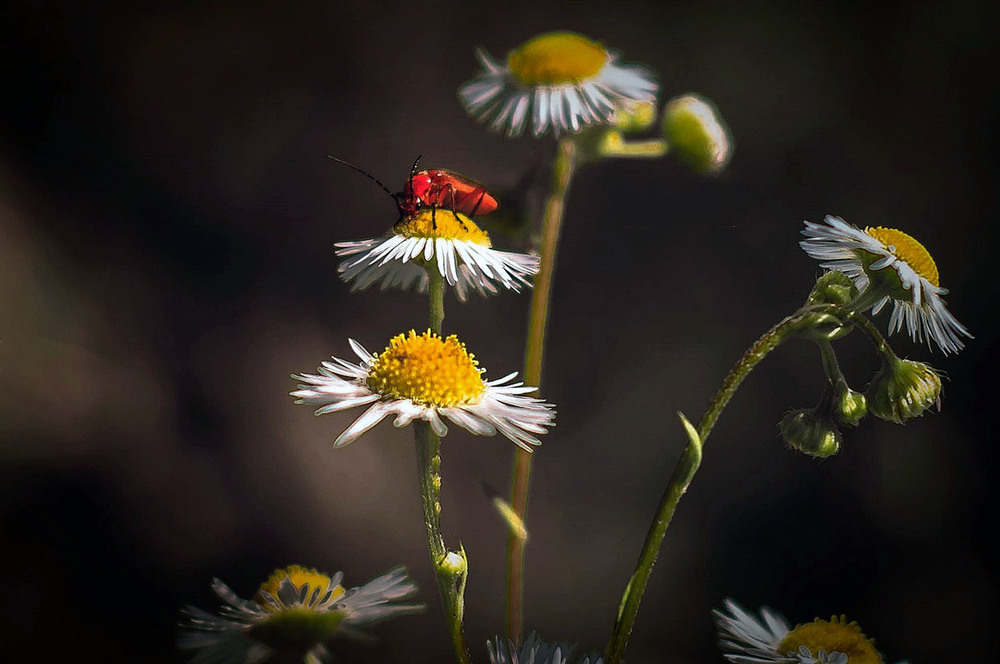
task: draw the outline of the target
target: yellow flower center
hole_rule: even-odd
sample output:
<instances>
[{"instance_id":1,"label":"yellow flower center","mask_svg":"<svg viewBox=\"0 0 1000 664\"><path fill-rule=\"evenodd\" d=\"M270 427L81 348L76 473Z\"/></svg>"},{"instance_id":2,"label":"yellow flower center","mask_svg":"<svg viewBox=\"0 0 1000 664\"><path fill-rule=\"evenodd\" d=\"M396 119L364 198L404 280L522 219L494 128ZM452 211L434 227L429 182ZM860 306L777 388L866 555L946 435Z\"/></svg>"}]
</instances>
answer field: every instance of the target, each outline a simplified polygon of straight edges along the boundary
<instances>
[{"instance_id":1,"label":"yellow flower center","mask_svg":"<svg viewBox=\"0 0 1000 664\"><path fill-rule=\"evenodd\" d=\"M435 209L423 207L415 215L405 218L394 227L394 233L408 237L454 239L491 247L491 242L487 233L481 229L467 216L459 212L454 212L450 209L439 207Z\"/></svg>"},{"instance_id":2,"label":"yellow flower center","mask_svg":"<svg viewBox=\"0 0 1000 664\"><path fill-rule=\"evenodd\" d=\"M867 227L864 232L879 241L895 256L900 260L905 262L920 276L935 286L939 286L939 275L935 262L926 248L911 236L898 230L885 227Z\"/></svg>"},{"instance_id":3,"label":"yellow flower center","mask_svg":"<svg viewBox=\"0 0 1000 664\"><path fill-rule=\"evenodd\" d=\"M278 597L278 590L284 580L288 579L298 592L308 584L309 590L305 598L306 606L313 609L332 587L331 599L344 594L345 590L342 586L338 585L331 586L332 581L330 577L315 570L294 565L287 568L275 570L266 582L261 585L255 598L264 610L271 612L282 610L275 607L269 602L263 600L263 593L268 593L274 597ZM319 593L314 594L315 588L320 588Z\"/></svg>"},{"instance_id":4,"label":"yellow flower center","mask_svg":"<svg viewBox=\"0 0 1000 664\"><path fill-rule=\"evenodd\" d=\"M508 54L508 65L511 71L520 82L527 86L571 84L578 84L596 75L608 61L608 54L603 45L571 32L551 32L533 38Z\"/></svg>"},{"instance_id":5,"label":"yellow flower center","mask_svg":"<svg viewBox=\"0 0 1000 664\"><path fill-rule=\"evenodd\" d=\"M485 390L485 385L477 362L454 334L443 339L429 330L418 336L412 329L408 335L401 334L391 339L388 347L378 355L370 367L366 383L371 390L387 397L411 400L415 403L438 407L449 407L478 402Z\"/></svg>"},{"instance_id":6,"label":"yellow flower center","mask_svg":"<svg viewBox=\"0 0 1000 664\"><path fill-rule=\"evenodd\" d=\"M847 655L851 664L882 664L883 660L874 647L873 640L866 637L856 622L847 623L844 616L839 617L833 616L830 621L817 619L810 623L798 626L783 639L778 646L779 653L784 654L798 651L801 646L806 646L815 657L821 649L829 653L836 651Z\"/></svg>"}]
</instances>

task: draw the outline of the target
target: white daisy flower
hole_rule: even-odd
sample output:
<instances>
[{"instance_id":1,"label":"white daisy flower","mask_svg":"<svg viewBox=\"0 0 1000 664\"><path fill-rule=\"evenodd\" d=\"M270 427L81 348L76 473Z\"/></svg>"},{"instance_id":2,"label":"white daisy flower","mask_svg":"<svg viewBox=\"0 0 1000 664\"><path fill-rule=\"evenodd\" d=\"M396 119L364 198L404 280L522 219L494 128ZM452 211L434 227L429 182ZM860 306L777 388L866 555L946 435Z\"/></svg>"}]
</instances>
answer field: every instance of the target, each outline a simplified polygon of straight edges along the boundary
<instances>
[{"instance_id":1,"label":"white daisy flower","mask_svg":"<svg viewBox=\"0 0 1000 664\"><path fill-rule=\"evenodd\" d=\"M415 215L401 219L387 236L365 240L337 243L337 255L345 258L338 267L342 280L353 284L352 290L361 290L379 282L382 289L393 288L427 290L429 279L427 270L435 268L455 291L458 298L464 302L471 290L484 295L497 294L497 285L518 293L522 287L531 287L530 277L539 271L539 257L493 249L489 236L466 215L441 208L422 208Z\"/></svg>"},{"instance_id":2,"label":"white daisy flower","mask_svg":"<svg viewBox=\"0 0 1000 664\"><path fill-rule=\"evenodd\" d=\"M514 642L499 636L486 642L490 664L568 664L574 645L567 643L547 643L541 640L536 633L532 632L527 637L521 647L517 648ZM587 656L580 660L576 660L577 664L602 664L603 660L600 656Z\"/></svg>"},{"instance_id":3,"label":"white daisy flower","mask_svg":"<svg viewBox=\"0 0 1000 664\"><path fill-rule=\"evenodd\" d=\"M277 652L300 656L307 662L328 662L331 655L326 643L337 634L357 633L358 629L392 617L422 611L424 605L403 603L418 590L401 566L348 591L341 584L343 573L339 571L331 577L313 569L291 566L284 569L275 570L268 580L260 586L252 600L241 599L221 580L213 579L212 589L223 603L218 615L190 606L182 610L185 617L178 640L180 649L190 652L193 664L254 664L265 661Z\"/></svg>"},{"instance_id":4,"label":"white daisy flower","mask_svg":"<svg viewBox=\"0 0 1000 664\"><path fill-rule=\"evenodd\" d=\"M372 354L351 338L350 345L362 362L355 364L336 358L321 365L318 375L292 375L301 382L300 389L291 393L299 403L319 407L315 414L320 415L368 404L372 405L334 441L334 447L348 445L389 415L395 416L394 426L403 427L416 420L426 420L437 435L445 436L448 430L443 417L477 435L494 435L499 432L528 452L541 443L535 434L542 434L555 423L553 405L525 395L538 389L512 382L516 372L494 381L485 381L477 362L455 335L444 338L429 331L418 336L412 329L408 335L401 334L391 339L388 347L381 354Z\"/></svg>"},{"instance_id":5,"label":"white daisy flower","mask_svg":"<svg viewBox=\"0 0 1000 664\"><path fill-rule=\"evenodd\" d=\"M912 237L896 229L881 227L867 227L863 231L837 217L827 215L824 225L806 221L803 233L808 239L799 242L807 254L821 261L822 268L843 272L855 282L860 294L854 305L857 310L871 309L874 316L891 301L894 305L889 324L889 333L898 332L905 324L910 337L917 341L935 342L945 355L956 352L965 346L959 335L972 338L971 334L946 308L943 296L949 290L940 287L937 267L928 251Z\"/></svg>"},{"instance_id":6,"label":"white daisy flower","mask_svg":"<svg viewBox=\"0 0 1000 664\"><path fill-rule=\"evenodd\" d=\"M459 87L459 97L467 112L483 122L488 122L494 131L505 131L508 136L520 136L530 124L532 136L538 137L552 131L556 136L568 132L575 133L590 125L613 123L617 109L627 103L655 101L657 85L651 73L642 66L619 64L619 55L600 44L576 33L559 31L536 36L509 53L503 65L481 49L476 53L483 70L482 74Z\"/></svg>"},{"instance_id":7,"label":"white daisy flower","mask_svg":"<svg viewBox=\"0 0 1000 664\"><path fill-rule=\"evenodd\" d=\"M726 660L740 664L883 664L884 659L874 646L873 640L865 636L856 622L847 622L843 616L833 616L829 621L818 619L792 628L783 616L766 607L760 609L760 619L731 599L724 600L725 611L714 610L713 614Z\"/></svg>"}]
</instances>

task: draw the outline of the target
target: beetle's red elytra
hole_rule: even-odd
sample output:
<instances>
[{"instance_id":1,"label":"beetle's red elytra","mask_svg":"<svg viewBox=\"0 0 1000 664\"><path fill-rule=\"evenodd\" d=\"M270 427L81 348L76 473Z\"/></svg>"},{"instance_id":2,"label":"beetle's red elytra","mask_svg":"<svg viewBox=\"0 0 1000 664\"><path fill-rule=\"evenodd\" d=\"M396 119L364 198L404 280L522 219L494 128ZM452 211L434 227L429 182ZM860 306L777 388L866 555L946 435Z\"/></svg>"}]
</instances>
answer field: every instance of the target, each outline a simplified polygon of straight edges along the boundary
<instances>
[{"instance_id":1,"label":"beetle's red elytra","mask_svg":"<svg viewBox=\"0 0 1000 664\"><path fill-rule=\"evenodd\" d=\"M442 169L433 169L415 170L421 157L417 157L410 170L410 174L403 186L402 191L394 193L380 181L368 172L344 160L328 155L330 159L349 167L366 176L377 184L392 197L396 204L399 215L397 222L414 215L422 208L429 207L434 211L438 208L444 208L456 215L460 213L470 217L487 214L497 209L498 203L482 184L453 171Z\"/></svg>"}]
</instances>

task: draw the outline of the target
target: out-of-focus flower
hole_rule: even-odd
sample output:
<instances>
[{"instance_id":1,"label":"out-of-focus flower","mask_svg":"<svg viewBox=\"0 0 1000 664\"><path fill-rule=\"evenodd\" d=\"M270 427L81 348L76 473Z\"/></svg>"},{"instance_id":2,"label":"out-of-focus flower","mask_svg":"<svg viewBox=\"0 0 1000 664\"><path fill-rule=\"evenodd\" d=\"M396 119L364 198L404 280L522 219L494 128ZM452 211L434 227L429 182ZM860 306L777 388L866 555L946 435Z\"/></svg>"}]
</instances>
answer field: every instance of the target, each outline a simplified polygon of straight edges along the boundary
<instances>
[{"instance_id":1,"label":"out-of-focus flower","mask_svg":"<svg viewBox=\"0 0 1000 664\"><path fill-rule=\"evenodd\" d=\"M867 227L863 231L837 217L827 216L823 225L806 221L802 234L808 238L799 242L805 252L821 261L821 267L842 272L854 280L861 295L851 306L859 311L871 308L873 316L891 301L894 305L889 324L890 334L899 331L905 323L909 335L917 341L935 342L944 354L956 352L965 346L959 336L973 338L971 334L946 308L943 296L949 290L940 287L937 267L929 252L912 237L898 230L882 227Z\"/></svg>"},{"instance_id":2,"label":"out-of-focus flower","mask_svg":"<svg viewBox=\"0 0 1000 664\"><path fill-rule=\"evenodd\" d=\"M532 632L527 637L519 649L512 641L499 636L487 642L488 653L491 664L568 664L575 645L568 643L547 643L541 640L536 633ZM578 664L602 664L603 660L600 656L589 656L574 660Z\"/></svg>"},{"instance_id":3,"label":"out-of-focus flower","mask_svg":"<svg viewBox=\"0 0 1000 664\"><path fill-rule=\"evenodd\" d=\"M847 622L843 616L833 616L829 621L818 619L792 628L783 616L766 607L760 609L760 619L731 599L724 600L725 611L715 610L713 614L719 635L720 645L728 662L745 664L882 664L884 659L874 646L873 640L866 637L856 622Z\"/></svg>"},{"instance_id":4,"label":"out-of-focus flower","mask_svg":"<svg viewBox=\"0 0 1000 664\"><path fill-rule=\"evenodd\" d=\"M291 566L276 571L260 586L252 600L241 599L221 580L215 578L211 588L224 604L216 615L195 607L186 607L178 641L181 649L190 652L193 664L253 664L265 661L276 653L285 653L310 662L328 662L331 655L326 643L338 634L348 634L388 618L421 611L425 606L404 602L417 592L417 588L401 566L348 591L341 584L343 572L329 576L313 569Z\"/></svg>"},{"instance_id":5,"label":"out-of-focus flower","mask_svg":"<svg viewBox=\"0 0 1000 664\"><path fill-rule=\"evenodd\" d=\"M643 67L618 63L619 55L601 44L573 32L557 31L536 36L509 53L505 63L498 62L482 48L476 53L483 70L479 75L459 88L459 97L466 110L480 121L487 122L494 131L504 131L510 136L520 136L530 124L531 135L538 137L551 131L556 136L569 132L574 133L589 125L614 123L617 111L626 103L655 101L657 85L651 73Z\"/></svg>"},{"instance_id":6,"label":"out-of-focus flower","mask_svg":"<svg viewBox=\"0 0 1000 664\"><path fill-rule=\"evenodd\" d=\"M718 173L727 165L732 155L732 141L730 133L714 104L699 95L689 93L675 98L665 105L662 123L662 131L671 152L694 171L704 174Z\"/></svg>"},{"instance_id":7,"label":"out-of-focus flower","mask_svg":"<svg viewBox=\"0 0 1000 664\"><path fill-rule=\"evenodd\" d=\"M378 283L382 289L390 288L415 289L422 292L427 290L429 279L427 270L436 269L455 291L458 298L464 301L471 290L485 295L498 293L497 285L518 292L523 287L531 287L530 277L539 271L539 260L536 256L493 249L489 236L466 215L442 208L422 208L416 214L397 223L389 234L379 238L337 243L337 256L345 257L338 269L343 280L353 284L353 290L360 290Z\"/></svg>"},{"instance_id":8,"label":"out-of-focus flower","mask_svg":"<svg viewBox=\"0 0 1000 664\"><path fill-rule=\"evenodd\" d=\"M411 330L408 335L400 334L393 338L382 353L372 354L352 339L350 345L362 362L355 364L336 358L321 365L318 375L292 375L301 382L300 389L291 393L302 404L319 407L315 414L320 415L363 405L373 404L333 442L335 447L348 445L389 415L395 416L394 426L403 427L418 419L427 421L434 432L441 437L447 434L445 418L477 435L494 435L499 432L528 452L541 441L534 435L546 433L545 427L553 425L555 412L552 405L527 395L538 388L510 382L516 377L516 372L494 381L485 381L477 362L455 335L443 338L429 331L419 335Z\"/></svg>"}]
</instances>

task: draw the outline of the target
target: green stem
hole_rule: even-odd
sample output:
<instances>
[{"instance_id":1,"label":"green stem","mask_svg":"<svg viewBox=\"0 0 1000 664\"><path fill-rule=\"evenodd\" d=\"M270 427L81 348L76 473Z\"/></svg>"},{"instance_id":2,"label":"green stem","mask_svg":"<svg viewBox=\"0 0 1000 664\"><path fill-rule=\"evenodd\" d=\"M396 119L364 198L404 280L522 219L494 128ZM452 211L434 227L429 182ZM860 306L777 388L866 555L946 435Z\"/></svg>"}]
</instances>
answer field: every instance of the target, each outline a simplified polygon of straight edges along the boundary
<instances>
[{"instance_id":1,"label":"green stem","mask_svg":"<svg viewBox=\"0 0 1000 664\"><path fill-rule=\"evenodd\" d=\"M415 423L415 431L420 484L425 528L431 557L457 661L462 664L470 664L471 660L463 629L464 591L467 569L457 569L451 562L441 529L441 474L440 439L431 429L428 423L422 421ZM465 557L463 551L461 558L464 563Z\"/></svg>"},{"instance_id":2,"label":"green stem","mask_svg":"<svg viewBox=\"0 0 1000 664\"><path fill-rule=\"evenodd\" d=\"M444 279L438 269L437 261L435 259L427 268L429 279L429 324L431 331L441 336L444 317Z\"/></svg>"},{"instance_id":3,"label":"green stem","mask_svg":"<svg viewBox=\"0 0 1000 664\"><path fill-rule=\"evenodd\" d=\"M467 575L467 563L464 550L459 554L450 554L445 544L441 526L441 473L440 438L425 421L418 421L414 425L420 488L425 529L431 558L457 660L461 664L470 664L471 660L463 629L464 592ZM436 262L432 262L427 268L429 277L429 325L432 331L440 335L444 316L444 281L437 268Z\"/></svg>"},{"instance_id":4,"label":"green stem","mask_svg":"<svg viewBox=\"0 0 1000 664\"><path fill-rule=\"evenodd\" d=\"M862 313L856 312L850 312L845 318L859 327L880 354L889 361L898 359L895 353L876 326L872 323L870 319Z\"/></svg>"},{"instance_id":5,"label":"green stem","mask_svg":"<svg viewBox=\"0 0 1000 664\"><path fill-rule=\"evenodd\" d=\"M552 189L545 205L543 220L540 268L535 280L531 301L525 355L524 384L541 387L541 378L545 340L557 248L567 195L576 165L576 147L570 139L562 139L558 145L553 167ZM525 539L518 533L511 531L508 536L506 566L506 625L508 638L518 645L523 637L524 550ZM524 521L527 505L531 467L531 454L519 448L515 452L510 504L518 518Z\"/></svg>"},{"instance_id":6,"label":"green stem","mask_svg":"<svg viewBox=\"0 0 1000 664\"><path fill-rule=\"evenodd\" d=\"M668 483L647 535L634 572L625 590L611 637L606 648L604 660L606 664L619 664L624 654L645 589L667 529L680 499L692 481L701 461L701 447L710 434L720 415L745 378L764 358L790 336L803 327L807 321L816 319L818 308L804 308L774 326L751 346L731 370L710 402L698 425L696 432L680 457Z\"/></svg>"}]
</instances>

